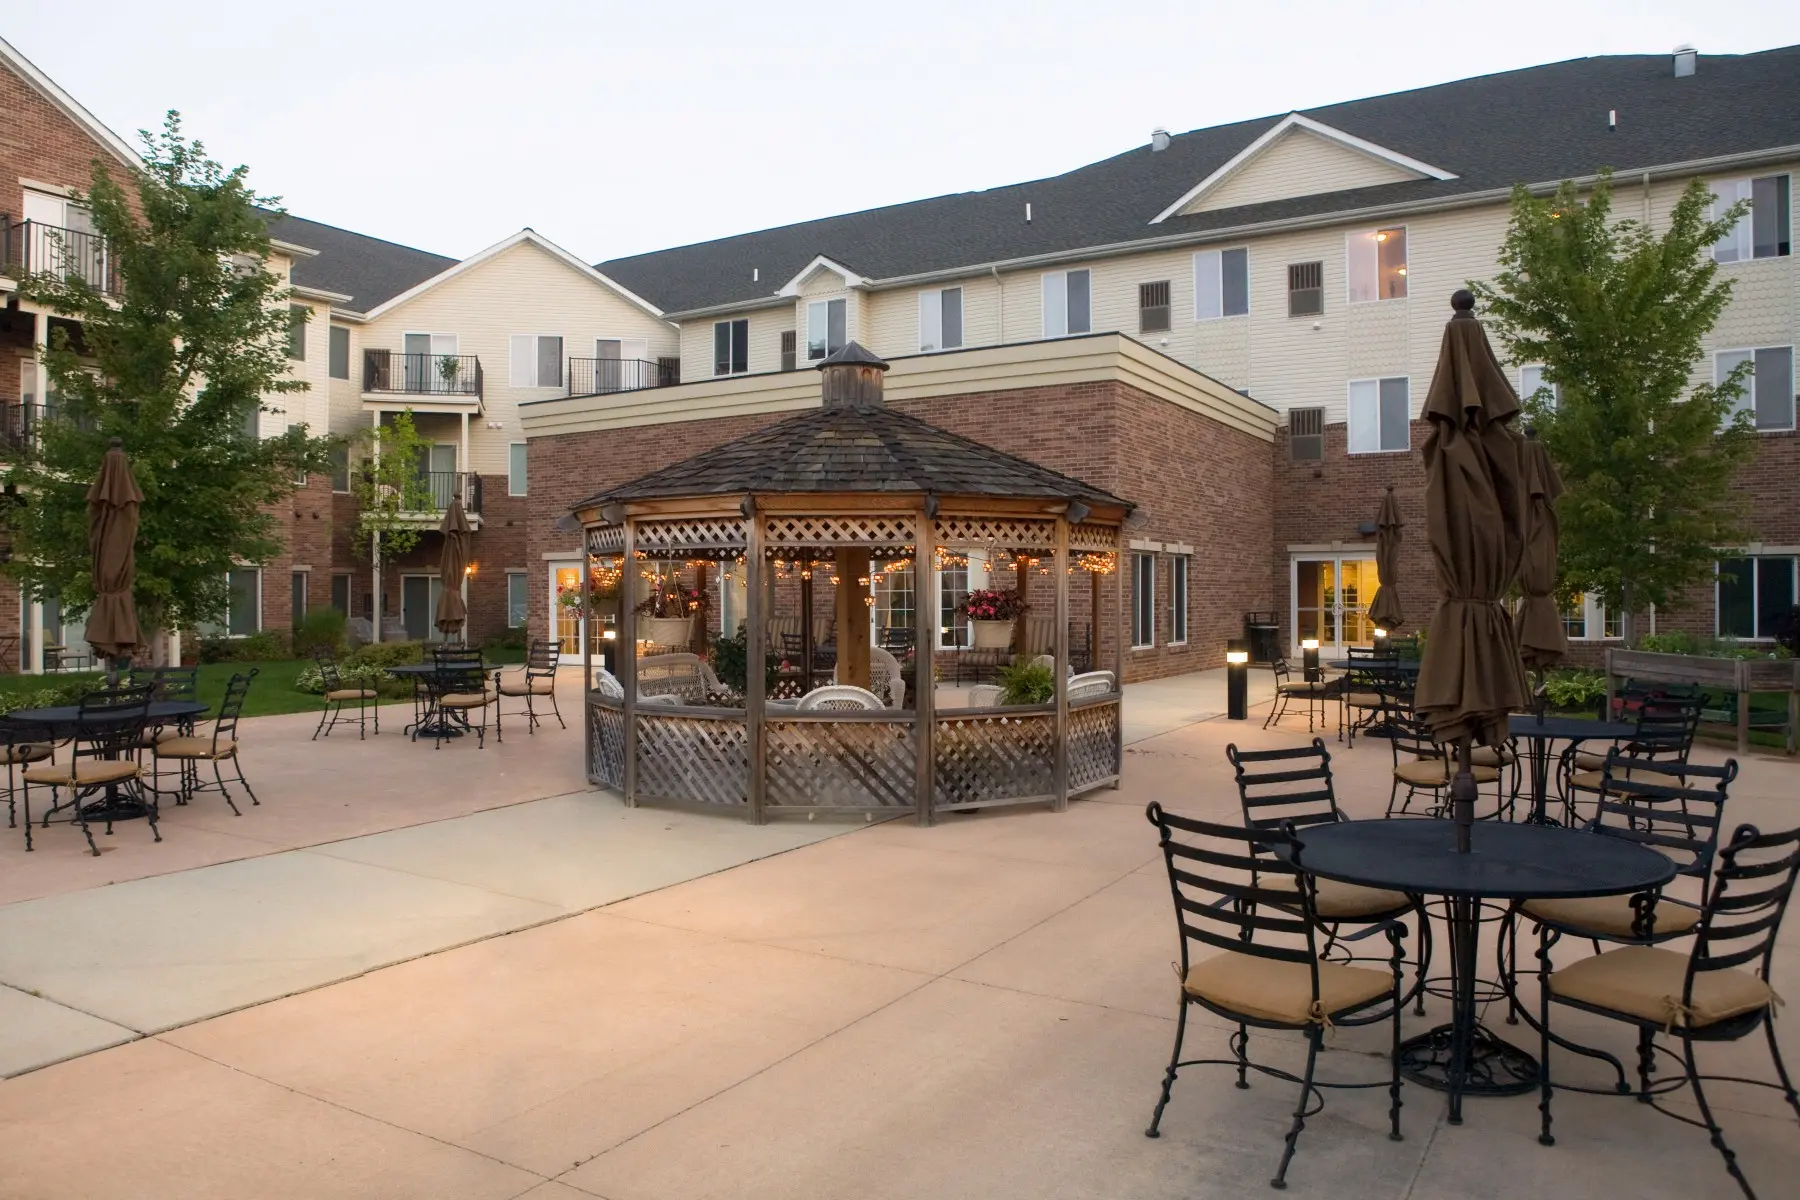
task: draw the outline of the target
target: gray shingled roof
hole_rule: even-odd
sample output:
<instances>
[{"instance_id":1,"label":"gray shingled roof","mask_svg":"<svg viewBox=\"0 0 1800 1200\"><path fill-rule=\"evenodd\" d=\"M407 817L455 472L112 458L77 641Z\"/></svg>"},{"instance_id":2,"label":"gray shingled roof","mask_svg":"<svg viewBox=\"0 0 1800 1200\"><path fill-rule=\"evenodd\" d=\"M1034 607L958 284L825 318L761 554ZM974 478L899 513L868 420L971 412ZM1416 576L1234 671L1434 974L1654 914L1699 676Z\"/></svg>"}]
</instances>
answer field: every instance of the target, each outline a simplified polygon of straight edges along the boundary
<instances>
[{"instance_id":1,"label":"gray shingled roof","mask_svg":"<svg viewBox=\"0 0 1800 1200\"><path fill-rule=\"evenodd\" d=\"M1624 171L1800 144L1800 45L1753 54L1700 57L1695 76L1676 79L1669 54L1578 59L1307 110L1304 115L1457 175L1458 179L1412 181L1206 212L1150 225L1151 219L1283 118L1283 114L1180 134L1161 153L1142 147L1055 177L843 215L600 263L600 271L669 312L763 300L821 253L868 278L879 279L1389 203L1429 199L1586 175L1605 165ZM1618 129L1607 129L1607 111L1618 110ZM1033 206L1032 224L1023 221L1026 201Z\"/></svg>"},{"instance_id":2,"label":"gray shingled roof","mask_svg":"<svg viewBox=\"0 0 1800 1200\"><path fill-rule=\"evenodd\" d=\"M353 296L345 307L364 312L455 265L457 260L290 215L271 216L268 227L271 238L319 251L318 257L296 259L292 273L294 284Z\"/></svg>"}]
</instances>

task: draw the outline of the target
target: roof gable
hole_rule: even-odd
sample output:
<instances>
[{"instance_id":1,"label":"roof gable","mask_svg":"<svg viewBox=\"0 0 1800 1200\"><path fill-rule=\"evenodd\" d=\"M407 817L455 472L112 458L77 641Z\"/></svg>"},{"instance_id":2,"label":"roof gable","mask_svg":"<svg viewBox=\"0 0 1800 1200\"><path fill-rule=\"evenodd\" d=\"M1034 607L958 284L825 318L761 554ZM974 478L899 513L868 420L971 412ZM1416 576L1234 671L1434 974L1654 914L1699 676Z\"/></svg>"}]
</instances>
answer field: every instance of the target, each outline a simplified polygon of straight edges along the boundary
<instances>
[{"instance_id":1,"label":"roof gable","mask_svg":"<svg viewBox=\"0 0 1800 1200\"><path fill-rule=\"evenodd\" d=\"M1385 184L1427 179L1446 180L1457 178L1452 173L1298 113L1291 113L1209 174L1172 205L1152 219L1152 224L1177 216Z\"/></svg>"},{"instance_id":2,"label":"roof gable","mask_svg":"<svg viewBox=\"0 0 1800 1200\"><path fill-rule=\"evenodd\" d=\"M426 292L490 260L523 243L530 243L578 273L616 294L654 317L661 318L663 314L661 310L530 228L526 228L424 280L412 287L390 298L367 312L366 316L371 319L390 311Z\"/></svg>"},{"instance_id":3,"label":"roof gable","mask_svg":"<svg viewBox=\"0 0 1800 1200\"><path fill-rule=\"evenodd\" d=\"M36 90L95 141L104 147L128 168L140 168L142 161L128 144L46 75L12 45L0 37L0 62Z\"/></svg>"},{"instance_id":4,"label":"roof gable","mask_svg":"<svg viewBox=\"0 0 1800 1200\"><path fill-rule=\"evenodd\" d=\"M824 255L818 255L777 291L777 296L788 297L799 296L812 280L822 273L834 274L842 280L841 286L845 288L862 287L867 281L852 270Z\"/></svg>"}]
</instances>

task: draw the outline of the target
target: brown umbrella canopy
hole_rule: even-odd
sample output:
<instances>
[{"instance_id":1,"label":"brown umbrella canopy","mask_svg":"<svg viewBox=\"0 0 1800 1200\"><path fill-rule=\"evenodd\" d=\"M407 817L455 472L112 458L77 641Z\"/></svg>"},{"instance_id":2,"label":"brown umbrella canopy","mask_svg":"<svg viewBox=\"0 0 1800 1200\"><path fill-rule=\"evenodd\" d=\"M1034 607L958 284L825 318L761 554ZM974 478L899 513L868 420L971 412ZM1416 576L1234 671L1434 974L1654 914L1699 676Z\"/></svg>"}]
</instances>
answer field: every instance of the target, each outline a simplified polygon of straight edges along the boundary
<instances>
[{"instance_id":1,"label":"brown umbrella canopy","mask_svg":"<svg viewBox=\"0 0 1800 1200\"><path fill-rule=\"evenodd\" d=\"M119 438L113 438L102 462L99 474L87 493L91 575L94 598L84 634L94 653L112 660L132 653L142 641L133 595L135 575L135 544L139 523L139 506L145 498L134 478Z\"/></svg>"},{"instance_id":2,"label":"brown umbrella canopy","mask_svg":"<svg viewBox=\"0 0 1800 1200\"><path fill-rule=\"evenodd\" d=\"M1559 522L1553 503L1564 489L1545 445L1529 431L1524 446L1525 483L1528 500L1526 536L1519 581L1524 595L1517 619L1517 634L1522 661L1529 670L1543 670L1560 662L1567 650L1566 629L1554 598L1559 541Z\"/></svg>"},{"instance_id":3,"label":"brown umbrella canopy","mask_svg":"<svg viewBox=\"0 0 1800 1200\"><path fill-rule=\"evenodd\" d=\"M448 637L461 632L468 612L460 588L470 559L471 527L466 519L460 497L456 496L452 500L439 530L444 535L440 564L440 578L442 587L435 618L436 627Z\"/></svg>"},{"instance_id":4,"label":"brown umbrella canopy","mask_svg":"<svg viewBox=\"0 0 1800 1200\"><path fill-rule=\"evenodd\" d=\"M1369 618L1376 628L1394 632L1406 621L1398 592L1399 563L1403 524L1393 486L1389 485L1379 510L1377 521L1376 557L1379 587L1368 611Z\"/></svg>"},{"instance_id":5,"label":"brown umbrella canopy","mask_svg":"<svg viewBox=\"0 0 1800 1200\"><path fill-rule=\"evenodd\" d=\"M1431 620L1416 693L1416 705L1439 739L1448 742L1468 735L1495 747L1505 741L1508 712L1527 704L1528 692L1512 624L1501 601L1517 577L1523 552L1527 505L1522 440L1510 424L1520 409L1515 395L1472 312L1473 296L1460 290L1451 300L1457 311L1447 325L1425 409L1431 429L1423 450L1427 480L1427 540L1444 596Z\"/></svg>"}]
</instances>

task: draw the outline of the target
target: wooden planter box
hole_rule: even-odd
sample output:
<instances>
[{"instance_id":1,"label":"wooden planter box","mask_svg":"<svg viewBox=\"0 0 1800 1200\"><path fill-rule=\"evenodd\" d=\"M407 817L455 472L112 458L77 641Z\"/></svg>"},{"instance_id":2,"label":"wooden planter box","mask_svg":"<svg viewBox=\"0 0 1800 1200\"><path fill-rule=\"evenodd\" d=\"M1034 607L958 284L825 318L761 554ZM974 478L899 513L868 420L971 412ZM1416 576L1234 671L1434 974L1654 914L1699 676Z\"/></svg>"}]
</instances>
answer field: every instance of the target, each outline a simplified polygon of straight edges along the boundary
<instances>
[{"instance_id":1,"label":"wooden planter box","mask_svg":"<svg viewBox=\"0 0 1800 1200\"><path fill-rule=\"evenodd\" d=\"M1618 679L1627 678L1644 682L1684 684L1737 694L1738 753L1746 753L1749 747L1750 717L1750 695L1755 692L1788 692L1787 753L1795 754L1800 733L1800 660L1739 660L1608 648L1604 654L1609 712Z\"/></svg>"}]
</instances>

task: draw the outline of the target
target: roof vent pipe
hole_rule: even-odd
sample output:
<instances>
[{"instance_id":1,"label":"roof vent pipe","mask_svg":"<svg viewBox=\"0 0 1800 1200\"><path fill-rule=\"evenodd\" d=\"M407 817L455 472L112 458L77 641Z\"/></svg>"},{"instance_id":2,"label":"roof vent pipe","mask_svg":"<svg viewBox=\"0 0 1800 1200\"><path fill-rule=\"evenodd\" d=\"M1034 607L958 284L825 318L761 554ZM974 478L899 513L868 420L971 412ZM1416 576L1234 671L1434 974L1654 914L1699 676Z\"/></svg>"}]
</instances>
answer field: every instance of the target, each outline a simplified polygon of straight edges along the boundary
<instances>
[{"instance_id":1,"label":"roof vent pipe","mask_svg":"<svg viewBox=\"0 0 1800 1200\"><path fill-rule=\"evenodd\" d=\"M1695 75L1697 64L1697 51L1692 45L1684 44L1676 47L1673 53L1673 75L1678 78Z\"/></svg>"},{"instance_id":2,"label":"roof vent pipe","mask_svg":"<svg viewBox=\"0 0 1800 1200\"><path fill-rule=\"evenodd\" d=\"M1164 128L1158 127L1152 130L1151 139L1151 151L1160 152L1167 149L1171 140L1169 132Z\"/></svg>"}]
</instances>

